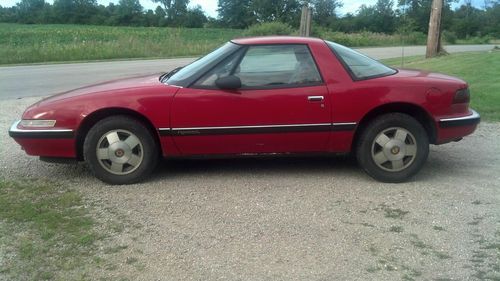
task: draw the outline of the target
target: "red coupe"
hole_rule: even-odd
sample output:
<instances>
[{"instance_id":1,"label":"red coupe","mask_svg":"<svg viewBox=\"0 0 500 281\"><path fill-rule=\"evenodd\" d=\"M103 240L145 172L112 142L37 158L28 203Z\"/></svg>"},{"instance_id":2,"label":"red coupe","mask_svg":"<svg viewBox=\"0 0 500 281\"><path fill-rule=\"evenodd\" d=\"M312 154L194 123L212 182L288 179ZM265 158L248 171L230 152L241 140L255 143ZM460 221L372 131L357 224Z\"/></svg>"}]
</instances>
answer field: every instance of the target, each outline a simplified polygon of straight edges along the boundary
<instances>
[{"instance_id":1,"label":"red coupe","mask_svg":"<svg viewBox=\"0 0 500 281\"><path fill-rule=\"evenodd\" d=\"M474 132L480 120L479 114L469 108L470 93L466 82L446 75L413 70L394 69L338 44L319 39L291 37L265 37L232 40L210 54L186 66L162 75L139 77L109 82L77 89L45 99L29 107L24 113L21 120L13 124L9 132L28 154L40 156L43 161L67 158L85 160L96 177L109 184L126 184L141 181L154 169L160 157L176 157L222 155L247 155L321 153L354 153L361 167L373 178L386 182L403 182L419 171L428 157L429 144L441 144L458 140Z\"/></svg>"}]
</instances>

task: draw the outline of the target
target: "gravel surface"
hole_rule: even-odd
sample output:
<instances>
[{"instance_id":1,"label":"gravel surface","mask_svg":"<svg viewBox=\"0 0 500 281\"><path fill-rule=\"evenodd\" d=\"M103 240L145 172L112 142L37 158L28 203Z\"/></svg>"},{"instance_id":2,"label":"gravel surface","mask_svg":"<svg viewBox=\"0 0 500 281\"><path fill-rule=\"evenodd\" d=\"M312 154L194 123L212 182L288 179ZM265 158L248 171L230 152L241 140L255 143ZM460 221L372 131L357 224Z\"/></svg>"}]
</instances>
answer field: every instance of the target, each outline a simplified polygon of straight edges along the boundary
<instances>
[{"instance_id":1,"label":"gravel surface","mask_svg":"<svg viewBox=\"0 0 500 281\"><path fill-rule=\"evenodd\" d=\"M339 157L215 160L185 160L165 161L148 181L142 184L118 187L108 186L93 178L84 164L72 165L45 164L34 157L26 156L16 143L8 137L7 130L11 123L19 118L24 108L38 98L0 101L0 178L42 177L62 182L80 191L93 207L96 218L105 223L121 223L122 229L109 238L103 247L115 247L117 267L101 269L106 277L145 280L480 280L500 280L500 123L483 123L475 134L458 143L432 147L429 159L422 171L411 182L403 184L382 184L368 177L351 160Z\"/></svg>"}]
</instances>

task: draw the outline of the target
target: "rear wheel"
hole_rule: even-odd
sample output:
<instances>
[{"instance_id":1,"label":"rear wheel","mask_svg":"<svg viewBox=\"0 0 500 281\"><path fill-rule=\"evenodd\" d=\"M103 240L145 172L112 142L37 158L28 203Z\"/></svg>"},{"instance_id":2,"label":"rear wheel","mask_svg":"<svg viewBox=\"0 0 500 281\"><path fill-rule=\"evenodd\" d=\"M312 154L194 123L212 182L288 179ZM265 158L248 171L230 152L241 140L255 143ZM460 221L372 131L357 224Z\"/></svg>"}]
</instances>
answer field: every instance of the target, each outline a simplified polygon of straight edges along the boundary
<instances>
[{"instance_id":1,"label":"rear wheel","mask_svg":"<svg viewBox=\"0 0 500 281\"><path fill-rule=\"evenodd\" d=\"M380 116L371 122L364 130L361 134L358 140L356 154L358 162L365 171L371 176L379 181L396 183L405 181L418 172L422 167L428 157L429 149L429 142L427 134L425 130L420 123L410 116L402 113L393 113Z\"/></svg>"},{"instance_id":2,"label":"rear wheel","mask_svg":"<svg viewBox=\"0 0 500 281\"><path fill-rule=\"evenodd\" d=\"M138 182L144 179L156 166L159 154L157 145L153 137L147 128L140 122L132 118L125 116L112 116L102 120L93 126L87 135L84 145L84 156L87 163L96 177L105 182L111 184L129 184Z\"/></svg>"}]
</instances>

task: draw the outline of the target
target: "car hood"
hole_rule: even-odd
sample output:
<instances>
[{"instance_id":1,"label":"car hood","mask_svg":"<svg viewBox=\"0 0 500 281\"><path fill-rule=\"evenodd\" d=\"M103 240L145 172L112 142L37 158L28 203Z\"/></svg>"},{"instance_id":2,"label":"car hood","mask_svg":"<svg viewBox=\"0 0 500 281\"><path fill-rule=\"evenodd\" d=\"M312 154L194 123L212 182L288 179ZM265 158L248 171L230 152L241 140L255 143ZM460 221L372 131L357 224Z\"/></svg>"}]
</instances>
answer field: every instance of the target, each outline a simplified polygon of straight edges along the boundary
<instances>
[{"instance_id":1,"label":"car hood","mask_svg":"<svg viewBox=\"0 0 500 281\"><path fill-rule=\"evenodd\" d=\"M75 89L57 94L42 100L37 104L41 105L47 103L59 101L84 95L89 94L101 93L105 94L107 92L115 92L123 90L138 88L144 89L150 87L155 87L163 85L159 80L159 73L154 75L140 76L120 79L109 81L104 82Z\"/></svg>"}]
</instances>

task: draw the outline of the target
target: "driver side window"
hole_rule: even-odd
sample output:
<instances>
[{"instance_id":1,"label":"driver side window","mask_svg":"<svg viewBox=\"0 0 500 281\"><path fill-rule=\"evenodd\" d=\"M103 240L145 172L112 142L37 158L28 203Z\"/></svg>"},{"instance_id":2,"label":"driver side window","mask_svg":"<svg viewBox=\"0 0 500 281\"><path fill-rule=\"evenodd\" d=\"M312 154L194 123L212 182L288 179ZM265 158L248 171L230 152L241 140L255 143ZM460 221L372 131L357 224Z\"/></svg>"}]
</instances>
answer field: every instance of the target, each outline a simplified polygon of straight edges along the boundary
<instances>
[{"instance_id":1,"label":"driver side window","mask_svg":"<svg viewBox=\"0 0 500 281\"><path fill-rule=\"evenodd\" d=\"M322 83L321 77L307 45L262 45L260 46L249 46L240 62L241 53L234 54L224 60L195 83L195 88L214 88L216 79L232 75L240 78L242 84L242 88L246 89L259 88L275 88L295 86L301 86L316 85Z\"/></svg>"},{"instance_id":2,"label":"driver side window","mask_svg":"<svg viewBox=\"0 0 500 281\"><path fill-rule=\"evenodd\" d=\"M218 78L228 77L234 69L236 64L238 63L242 53L244 50L235 52L231 55L218 64L215 68L211 70L199 79L194 85L195 88L212 88L216 87L215 82Z\"/></svg>"}]
</instances>

